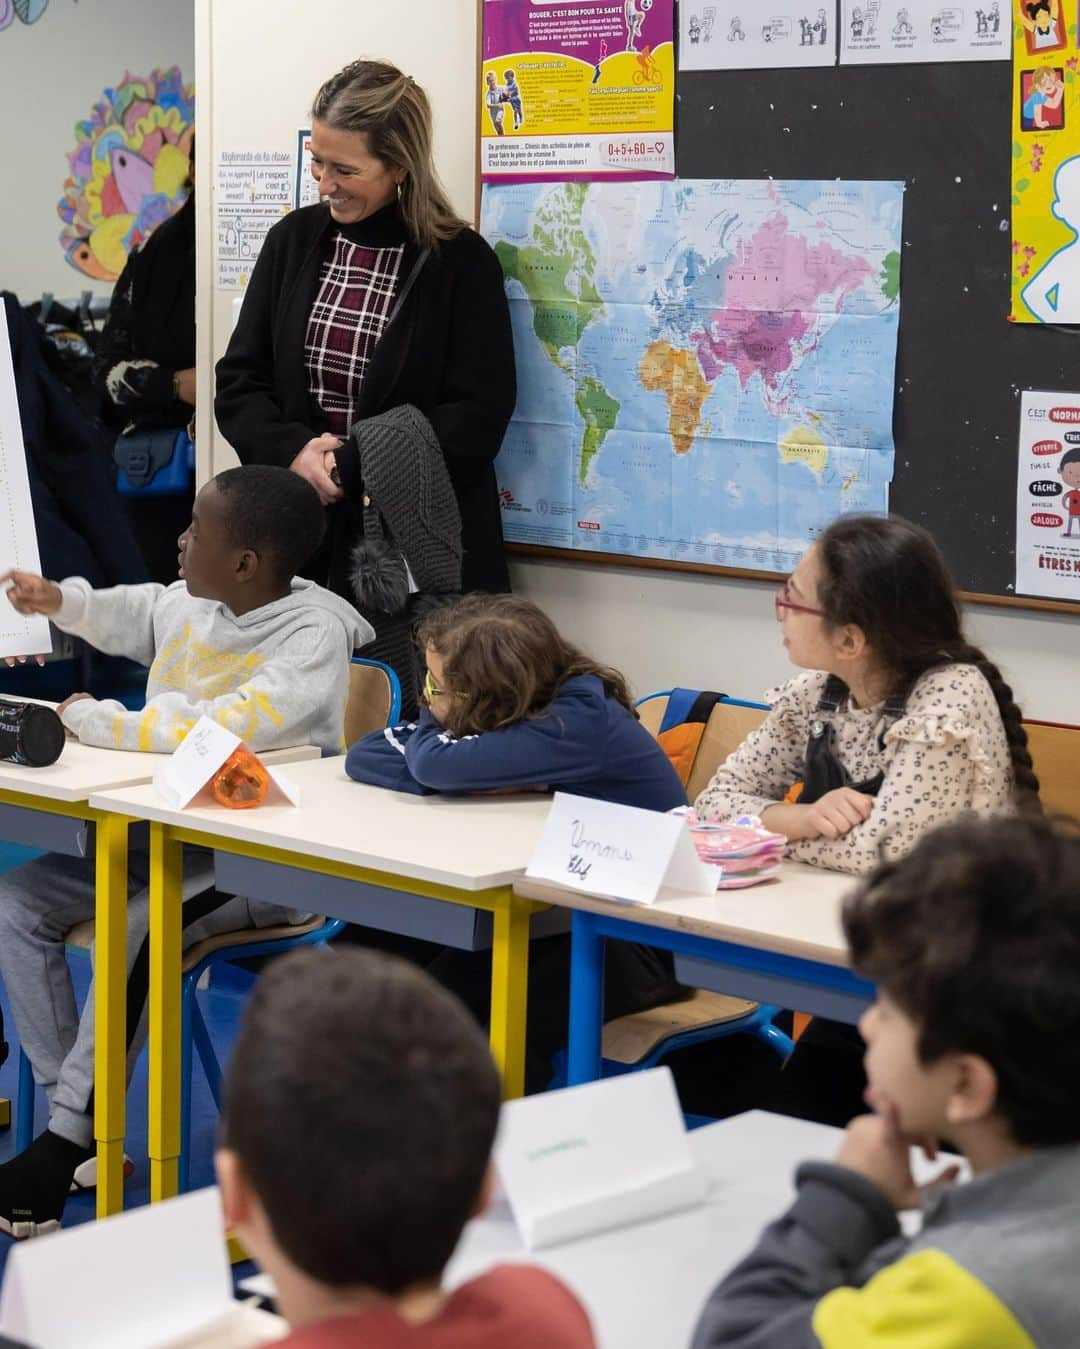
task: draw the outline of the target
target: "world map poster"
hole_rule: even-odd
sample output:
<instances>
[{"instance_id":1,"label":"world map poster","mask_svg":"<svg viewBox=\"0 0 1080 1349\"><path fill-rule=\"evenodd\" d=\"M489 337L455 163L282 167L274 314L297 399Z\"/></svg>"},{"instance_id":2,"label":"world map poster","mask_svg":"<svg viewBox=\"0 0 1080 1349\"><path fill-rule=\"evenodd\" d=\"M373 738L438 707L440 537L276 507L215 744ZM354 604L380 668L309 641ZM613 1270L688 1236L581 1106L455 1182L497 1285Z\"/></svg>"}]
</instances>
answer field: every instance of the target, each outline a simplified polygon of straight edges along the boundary
<instances>
[{"instance_id":1,"label":"world map poster","mask_svg":"<svg viewBox=\"0 0 1080 1349\"><path fill-rule=\"evenodd\" d=\"M892 427L899 306L902 182L678 180L670 182L489 185L484 188L481 229L498 255L506 277L518 371L518 403L497 462L505 537L515 542L767 571L789 571L809 541L842 512L886 512L894 457Z\"/></svg>"}]
</instances>

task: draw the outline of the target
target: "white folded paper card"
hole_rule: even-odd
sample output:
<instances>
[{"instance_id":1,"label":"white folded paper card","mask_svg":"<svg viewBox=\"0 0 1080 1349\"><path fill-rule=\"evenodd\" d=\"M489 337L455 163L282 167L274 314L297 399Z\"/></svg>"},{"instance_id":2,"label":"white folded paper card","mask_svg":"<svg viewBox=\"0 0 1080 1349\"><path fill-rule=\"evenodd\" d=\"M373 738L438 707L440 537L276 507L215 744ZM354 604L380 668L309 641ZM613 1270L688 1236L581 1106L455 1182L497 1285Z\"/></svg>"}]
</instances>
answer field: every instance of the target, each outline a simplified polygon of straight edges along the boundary
<instances>
[{"instance_id":1,"label":"white folded paper card","mask_svg":"<svg viewBox=\"0 0 1080 1349\"><path fill-rule=\"evenodd\" d=\"M494 1155L498 1171L523 1241L532 1250L690 1207L706 1198L707 1178L694 1162L670 1069L663 1067L504 1103Z\"/></svg>"},{"instance_id":2,"label":"white folded paper card","mask_svg":"<svg viewBox=\"0 0 1080 1349\"><path fill-rule=\"evenodd\" d=\"M187 734L172 755L167 758L154 775L154 786L158 793L175 808L184 809L195 799L233 752L243 743L240 738L204 715ZM272 782L266 803L300 805L299 789L285 774L264 764Z\"/></svg>"},{"instance_id":3,"label":"white folded paper card","mask_svg":"<svg viewBox=\"0 0 1080 1349\"><path fill-rule=\"evenodd\" d=\"M258 1313L234 1300L218 1190L210 1188L15 1246L9 1252L0 1300L0 1333L41 1349L175 1349L179 1346L217 1346L244 1349L284 1337L285 1325L277 1318Z\"/></svg>"},{"instance_id":4,"label":"white folded paper card","mask_svg":"<svg viewBox=\"0 0 1080 1349\"><path fill-rule=\"evenodd\" d=\"M526 871L528 877L601 897L652 905L663 887L694 893L710 893L716 889L716 870L700 860L683 817L556 792L539 843Z\"/></svg>"}]
</instances>

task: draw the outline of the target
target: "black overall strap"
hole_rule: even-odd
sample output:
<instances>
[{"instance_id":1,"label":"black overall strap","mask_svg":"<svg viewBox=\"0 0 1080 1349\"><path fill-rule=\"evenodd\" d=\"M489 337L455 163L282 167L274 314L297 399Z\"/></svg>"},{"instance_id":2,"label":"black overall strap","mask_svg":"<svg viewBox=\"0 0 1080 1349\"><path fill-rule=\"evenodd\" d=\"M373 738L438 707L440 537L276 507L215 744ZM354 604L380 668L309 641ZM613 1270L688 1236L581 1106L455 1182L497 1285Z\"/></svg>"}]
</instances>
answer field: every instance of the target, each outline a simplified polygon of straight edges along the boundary
<instances>
[{"instance_id":1,"label":"black overall strap","mask_svg":"<svg viewBox=\"0 0 1080 1349\"><path fill-rule=\"evenodd\" d=\"M835 730L831 718L850 695L847 685L835 675L829 675L811 721L806 749L802 789L799 795L799 804L811 804L833 790L846 786L866 795L877 796L884 781L884 769L862 782L854 782L836 753ZM906 690L890 695L882 710L881 727L878 739L879 749L884 749L886 735L891 725L905 713L907 694Z\"/></svg>"}]
</instances>

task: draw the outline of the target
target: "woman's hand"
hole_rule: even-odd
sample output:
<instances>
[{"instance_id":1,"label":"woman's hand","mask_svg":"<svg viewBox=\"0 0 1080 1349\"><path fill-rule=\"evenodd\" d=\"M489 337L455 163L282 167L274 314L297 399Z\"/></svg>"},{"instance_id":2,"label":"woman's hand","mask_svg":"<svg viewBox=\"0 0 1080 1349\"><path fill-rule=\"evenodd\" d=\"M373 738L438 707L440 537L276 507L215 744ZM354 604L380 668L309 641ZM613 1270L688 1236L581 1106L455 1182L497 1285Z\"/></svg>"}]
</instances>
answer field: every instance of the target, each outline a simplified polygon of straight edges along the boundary
<instances>
[{"instance_id":1,"label":"woman's hand","mask_svg":"<svg viewBox=\"0 0 1080 1349\"><path fill-rule=\"evenodd\" d=\"M174 372L174 386L177 399L191 406L195 406L196 396L196 371L194 367Z\"/></svg>"},{"instance_id":2,"label":"woman's hand","mask_svg":"<svg viewBox=\"0 0 1080 1349\"><path fill-rule=\"evenodd\" d=\"M329 505L344 499L344 491L332 481L326 466L326 455L333 453L342 442L339 437L325 433L308 442L295 457L289 467L295 473L302 477L314 487L324 505Z\"/></svg>"},{"instance_id":3,"label":"woman's hand","mask_svg":"<svg viewBox=\"0 0 1080 1349\"><path fill-rule=\"evenodd\" d=\"M873 808L875 798L846 787L831 791L812 804L779 804L768 807L762 814L762 822L767 828L785 835L790 841L802 841L822 838L839 839L868 818Z\"/></svg>"}]
</instances>

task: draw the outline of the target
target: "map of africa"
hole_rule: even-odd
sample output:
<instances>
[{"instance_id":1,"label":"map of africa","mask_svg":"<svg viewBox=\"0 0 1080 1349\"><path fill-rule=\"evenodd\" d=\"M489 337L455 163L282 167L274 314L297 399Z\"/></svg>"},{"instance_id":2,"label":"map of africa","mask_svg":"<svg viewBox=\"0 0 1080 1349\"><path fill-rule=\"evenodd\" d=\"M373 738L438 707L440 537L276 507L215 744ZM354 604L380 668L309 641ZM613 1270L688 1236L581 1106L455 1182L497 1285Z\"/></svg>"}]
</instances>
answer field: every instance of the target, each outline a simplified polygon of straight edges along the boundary
<instances>
[{"instance_id":1,"label":"map of africa","mask_svg":"<svg viewBox=\"0 0 1080 1349\"><path fill-rule=\"evenodd\" d=\"M648 183L494 185L484 188L481 228L505 270L518 368L518 402L497 463L506 537L518 542L772 571L790 570L810 539L841 512L886 510L893 463L892 416L898 316L902 182L677 181Z\"/></svg>"}]
</instances>

